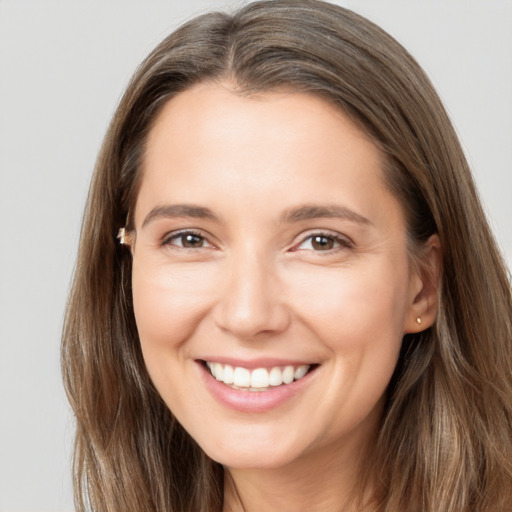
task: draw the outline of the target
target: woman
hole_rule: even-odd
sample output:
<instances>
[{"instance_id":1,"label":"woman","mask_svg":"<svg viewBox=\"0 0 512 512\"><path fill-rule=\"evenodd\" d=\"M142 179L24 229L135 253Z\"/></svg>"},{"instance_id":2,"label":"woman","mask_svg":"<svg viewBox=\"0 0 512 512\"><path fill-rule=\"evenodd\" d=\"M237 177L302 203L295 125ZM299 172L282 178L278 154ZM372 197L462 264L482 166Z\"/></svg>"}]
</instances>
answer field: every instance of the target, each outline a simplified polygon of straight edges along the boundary
<instances>
[{"instance_id":1,"label":"woman","mask_svg":"<svg viewBox=\"0 0 512 512\"><path fill-rule=\"evenodd\" d=\"M161 43L140 66L118 107L100 154L85 213L79 257L64 333L63 350L64 379L77 420L75 478L77 509L140 511L342 510L347 511L503 511L512 509L512 298L507 274L485 219L461 147L437 95L421 69L402 47L375 25L345 9L314 0L279 0L251 3L232 16L216 13L193 19Z\"/></svg>"}]
</instances>

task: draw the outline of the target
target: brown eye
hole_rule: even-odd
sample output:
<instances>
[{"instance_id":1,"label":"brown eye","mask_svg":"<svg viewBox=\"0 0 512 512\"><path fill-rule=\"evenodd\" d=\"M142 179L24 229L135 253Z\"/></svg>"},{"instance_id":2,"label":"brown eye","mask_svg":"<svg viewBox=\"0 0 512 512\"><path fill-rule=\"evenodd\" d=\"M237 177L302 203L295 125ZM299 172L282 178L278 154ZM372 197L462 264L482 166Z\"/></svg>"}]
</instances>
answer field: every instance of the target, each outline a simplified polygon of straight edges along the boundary
<instances>
[{"instance_id":1,"label":"brown eye","mask_svg":"<svg viewBox=\"0 0 512 512\"><path fill-rule=\"evenodd\" d=\"M335 247L335 240L331 237L322 235L319 235L311 237L311 245L314 250L322 251L329 250Z\"/></svg>"},{"instance_id":2,"label":"brown eye","mask_svg":"<svg viewBox=\"0 0 512 512\"><path fill-rule=\"evenodd\" d=\"M202 246L204 242L204 238L194 234L185 234L180 237L182 241L181 245L184 247L189 248L195 248L200 247Z\"/></svg>"},{"instance_id":3,"label":"brown eye","mask_svg":"<svg viewBox=\"0 0 512 512\"><path fill-rule=\"evenodd\" d=\"M210 246L206 238L198 234L191 232L180 232L182 233L177 233L168 238L164 243L164 245L170 245L190 249L196 249Z\"/></svg>"},{"instance_id":4,"label":"brown eye","mask_svg":"<svg viewBox=\"0 0 512 512\"><path fill-rule=\"evenodd\" d=\"M349 239L340 234L340 235L319 232L306 237L299 245L294 247L292 251L301 250L306 250L316 252L326 252L340 250L344 248L351 248L353 245Z\"/></svg>"}]
</instances>

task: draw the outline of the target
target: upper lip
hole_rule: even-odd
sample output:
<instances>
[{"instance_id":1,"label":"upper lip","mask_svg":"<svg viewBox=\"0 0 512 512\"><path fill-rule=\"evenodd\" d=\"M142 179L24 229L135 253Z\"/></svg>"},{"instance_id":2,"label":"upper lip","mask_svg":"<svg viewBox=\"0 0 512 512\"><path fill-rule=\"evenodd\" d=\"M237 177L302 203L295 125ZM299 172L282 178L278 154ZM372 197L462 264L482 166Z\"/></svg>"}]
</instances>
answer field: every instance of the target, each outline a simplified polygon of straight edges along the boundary
<instances>
[{"instance_id":1,"label":"upper lip","mask_svg":"<svg viewBox=\"0 0 512 512\"><path fill-rule=\"evenodd\" d=\"M214 362L237 367L242 367L247 369L266 368L270 368L279 366L283 367L288 366L295 366L310 365L315 364L310 361L305 360L276 358L268 357L263 357L246 360L220 356L206 356L197 360L201 361Z\"/></svg>"}]
</instances>

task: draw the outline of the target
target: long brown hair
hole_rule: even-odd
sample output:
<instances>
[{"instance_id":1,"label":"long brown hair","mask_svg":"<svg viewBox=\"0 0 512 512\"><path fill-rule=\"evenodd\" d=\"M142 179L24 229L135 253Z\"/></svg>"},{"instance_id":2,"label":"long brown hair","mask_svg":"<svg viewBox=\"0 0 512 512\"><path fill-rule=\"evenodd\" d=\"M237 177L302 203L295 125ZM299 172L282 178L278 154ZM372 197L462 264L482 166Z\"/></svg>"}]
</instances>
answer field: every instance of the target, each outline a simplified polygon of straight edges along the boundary
<instances>
[{"instance_id":1,"label":"long brown hair","mask_svg":"<svg viewBox=\"0 0 512 512\"><path fill-rule=\"evenodd\" d=\"M220 511L222 507L223 469L207 457L174 418L153 387L142 359L132 306L131 289L131 254L115 241L120 226L129 227L141 177L140 166L147 136L161 107L172 97L197 82L229 78L243 95L284 87L321 96L351 117L374 141L385 156L387 181L406 211L412 254L432 233L438 233L442 248L442 278L436 325L417 335L406 335L396 371L390 384L385 412L372 459L375 510L384 511L463 512L512 510L512 298L508 275L487 223L464 154L444 108L425 74L403 47L376 25L348 10L315 0L278 0L250 3L234 14L210 13L191 20L165 39L138 68L121 101L108 130L95 169L83 221L78 259L63 332L62 366L66 390L76 416L76 436L74 458L75 495L77 510L139 512Z\"/></svg>"}]
</instances>

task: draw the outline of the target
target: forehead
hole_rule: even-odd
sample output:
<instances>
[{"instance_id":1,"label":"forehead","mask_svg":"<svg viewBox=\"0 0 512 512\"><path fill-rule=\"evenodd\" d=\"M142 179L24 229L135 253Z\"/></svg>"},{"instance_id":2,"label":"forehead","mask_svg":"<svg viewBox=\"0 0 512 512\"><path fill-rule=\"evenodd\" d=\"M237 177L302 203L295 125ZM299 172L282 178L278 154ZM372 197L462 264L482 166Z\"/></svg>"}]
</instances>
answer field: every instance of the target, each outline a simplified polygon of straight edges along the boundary
<instances>
[{"instance_id":1,"label":"forehead","mask_svg":"<svg viewBox=\"0 0 512 512\"><path fill-rule=\"evenodd\" d=\"M297 92L287 88L250 94L239 92L235 85L228 82L205 82L196 85L178 94L167 102L159 113L152 127L148 143L149 150L160 139L164 131L170 132L175 129L183 139L189 134L195 142L200 142L200 136L206 134L209 143L216 134L220 140L227 135L239 144L244 133L251 135L254 144L261 144L273 136L284 144L290 136L296 139L306 134L313 146L317 138L328 139L337 138L338 145L341 142L333 128L341 129L371 146L375 146L368 136L333 102L317 94ZM285 131L281 128L293 126L293 131ZM255 127L261 130L250 131ZM237 133L232 132L233 127Z\"/></svg>"},{"instance_id":2,"label":"forehead","mask_svg":"<svg viewBox=\"0 0 512 512\"><path fill-rule=\"evenodd\" d=\"M142 182L137 202L136 217L142 209L163 201L195 202L208 201L212 194L219 194L233 206L245 207L243 201L260 199L281 202L285 208L287 202L332 202L344 196L344 202L352 203L349 190L362 189L382 193L383 183L383 156L366 134L340 110L326 100L315 95L282 91L249 96L236 94L228 83L206 83L197 85L179 94L166 103L155 121L148 138L142 169ZM368 197L367 203L376 199Z\"/></svg>"}]
</instances>

